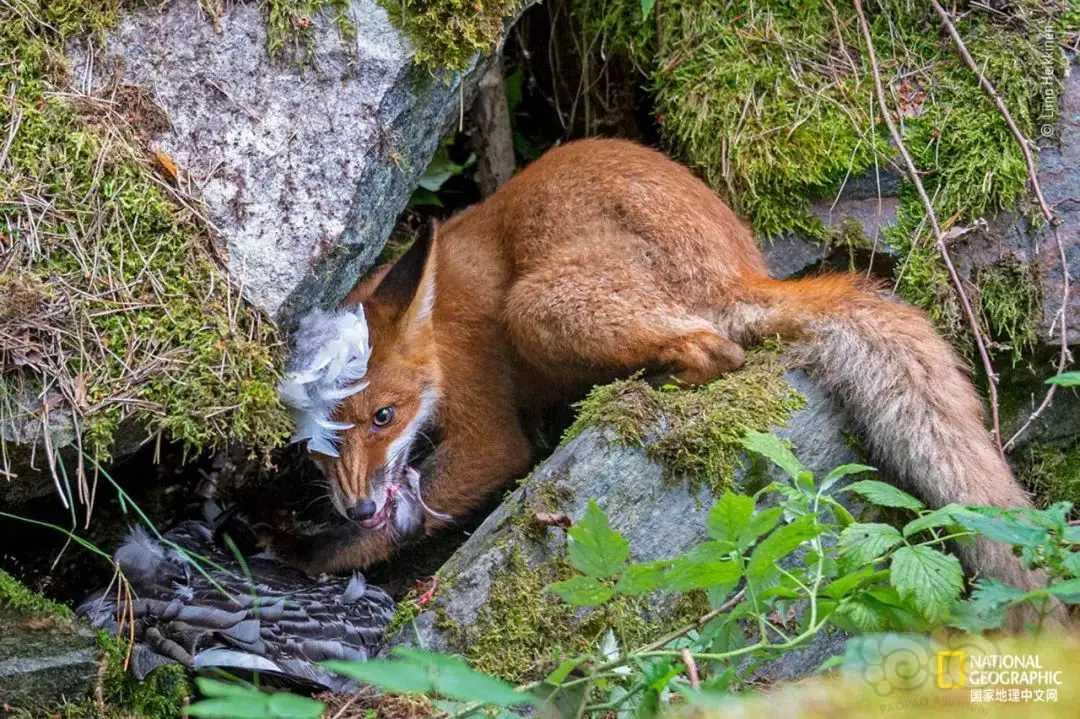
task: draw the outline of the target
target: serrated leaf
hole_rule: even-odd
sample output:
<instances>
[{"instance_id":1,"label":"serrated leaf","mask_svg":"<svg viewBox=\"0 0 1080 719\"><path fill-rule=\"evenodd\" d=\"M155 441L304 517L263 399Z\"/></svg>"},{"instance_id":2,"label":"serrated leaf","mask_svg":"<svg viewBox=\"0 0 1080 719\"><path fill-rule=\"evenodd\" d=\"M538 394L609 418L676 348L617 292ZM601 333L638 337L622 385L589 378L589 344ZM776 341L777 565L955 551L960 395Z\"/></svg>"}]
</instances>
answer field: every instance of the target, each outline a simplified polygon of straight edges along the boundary
<instances>
[{"instance_id":1,"label":"serrated leaf","mask_svg":"<svg viewBox=\"0 0 1080 719\"><path fill-rule=\"evenodd\" d=\"M891 565L891 582L901 597L912 599L917 609L931 622L937 622L945 618L963 589L963 571L957 558L926 546L909 547L905 545L894 553Z\"/></svg>"},{"instance_id":2,"label":"serrated leaf","mask_svg":"<svg viewBox=\"0 0 1080 719\"><path fill-rule=\"evenodd\" d=\"M902 532L905 539L919 532L934 528L950 526L956 524L954 516L956 514L971 511L956 504L949 504L921 515L907 523L903 528Z\"/></svg>"},{"instance_id":3,"label":"serrated leaf","mask_svg":"<svg viewBox=\"0 0 1080 719\"><path fill-rule=\"evenodd\" d=\"M697 589L704 589L716 586L728 586L737 582L741 575L741 569L738 563L733 561L719 561L701 560L690 557L684 557L674 561L664 577L664 588L677 592L685 592Z\"/></svg>"},{"instance_id":4,"label":"serrated leaf","mask_svg":"<svg viewBox=\"0 0 1080 719\"><path fill-rule=\"evenodd\" d=\"M837 481L846 476L868 472L876 472L876 468L865 465L853 463L838 466L829 472L819 488L821 492L828 491Z\"/></svg>"},{"instance_id":5,"label":"serrated leaf","mask_svg":"<svg viewBox=\"0 0 1080 719\"><path fill-rule=\"evenodd\" d=\"M860 585L880 577L887 576L886 572L875 572L873 566L866 566L842 576L829 583L822 591L823 595L836 599L840 599L849 594Z\"/></svg>"},{"instance_id":6,"label":"serrated leaf","mask_svg":"<svg viewBox=\"0 0 1080 719\"><path fill-rule=\"evenodd\" d=\"M726 491L716 502L710 510L707 519L708 534L715 539L736 543L742 534L747 530L754 515L755 505L754 500L750 497Z\"/></svg>"},{"instance_id":7,"label":"serrated leaf","mask_svg":"<svg viewBox=\"0 0 1080 719\"><path fill-rule=\"evenodd\" d=\"M325 705L321 702L309 698L286 693L276 693L269 696L267 703L268 715L274 719L320 719L325 709Z\"/></svg>"},{"instance_id":8,"label":"serrated leaf","mask_svg":"<svg viewBox=\"0 0 1080 719\"><path fill-rule=\"evenodd\" d=\"M653 9L655 5L656 0L640 0L640 4L642 12L642 19L647 20Z\"/></svg>"},{"instance_id":9,"label":"serrated leaf","mask_svg":"<svg viewBox=\"0 0 1080 719\"><path fill-rule=\"evenodd\" d=\"M556 582L548 586L546 590L555 593L568 603L575 606L596 606L604 603L614 595L614 590L609 586L590 576L578 575L564 581Z\"/></svg>"},{"instance_id":10,"label":"serrated leaf","mask_svg":"<svg viewBox=\"0 0 1080 719\"><path fill-rule=\"evenodd\" d=\"M1063 567L1075 576L1080 576L1080 552L1070 552L1063 562Z\"/></svg>"},{"instance_id":11,"label":"serrated leaf","mask_svg":"<svg viewBox=\"0 0 1080 719\"><path fill-rule=\"evenodd\" d=\"M665 573L671 565L670 561L665 560L646 563L631 564L624 570L615 587L617 593L629 595L639 595L655 590L663 584Z\"/></svg>"},{"instance_id":12,"label":"serrated leaf","mask_svg":"<svg viewBox=\"0 0 1080 719\"><path fill-rule=\"evenodd\" d=\"M855 523L842 530L839 539L839 550L841 555L850 557L860 564L868 563L884 554L893 547L903 542L903 538L900 532L890 525L879 523Z\"/></svg>"},{"instance_id":13,"label":"serrated leaf","mask_svg":"<svg viewBox=\"0 0 1080 719\"><path fill-rule=\"evenodd\" d=\"M1080 371L1069 371L1057 375L1046 380L1046 383L1066 387L1073 387L1080 386Z\"/></svg>"},{"instance_id":14,"label":"serrated leaf","mask_svg":"<svg viewBox=\"0 0 1080 719\"><path fill-rule=\"evenodd\" d=\"M793 453L789 445L774 434L755 432L751 431L747 433L741 441L743 447L768 459L785 471L791 478L797 480L800 474L806 470Z\"/></svg>"},{"instance_id":15,"label":"serrated leaf","mask_svg":"<svg viewBox=\"0 0 1080 719\"><path fill-rule=\"evenodd\" d=\"M924 508L923 503L909 494L889 484L875 480L861 480L845 487L842 491L851 491L879 506L908 509L914 511L918 511Z\"/></svg>"},{"instance_id":16,"label":"serrated leaf","mask_svg":"<svg viewBox=\"0 0 1080 719\"><path fill-rule=\"evenodd\" d=\"M974 513L969 513L956 516L958 523L968 529L994 541L1027 547L1033 547L1044 544L1048 539L1048 532L1044 529L1027 525L1007 517L989 517Z\"/></svg>"},{"instance_id":17,"label":"serrated leaf","mask_svg":"<svg viewBox=\"0 0 1080 719\"><path fill-rule=\"evenodd\" d=\"M836 614L844 618L856 631L864 633L878 632L886 628L887 616L873 603L857 599L853 599L842 606L837 610ZM837 619L834 614L834 621Z\"/></svg>"},{"instance_id":18,"label":"serrated leaf","mask_svg":"<svg viewBox=\"0 0 1080 719\"><path fill-rule=\"evenodd\" d=\"M776 572L776 563L797 549L800 545L816 536L820 531L813 515L805 515L786 525L780 527L767 536L754 548L747 566L746 574L750 581L759 582Z\"/></svg>"},{"instance_id":19,"label":"serrated leaf","mask_svg":"<svg viewBox=\"0 0 1080 719\"><path fill-rule=\"evenodd\" d=\"M627 540L610 528L607 517L594 500L590 500L583 517L568 530L569 542L567 552L571 564L582 573L597 578L611 577L620 571L629 557L629 544Z\"/></svg>"},{"instance_id":20,"label":"serrated leaf","mask_svg":"<svg viewBox=\"0 0 1080 719\"><path fill-rule=\"evenodd\" d=\"M738 548L743 549L749 546L759 537L772 531L776 526L783 515L783 510L779 507L772 507L755 513L750 520L745 530L738 540Z\"/></svg>"}]
</instances>

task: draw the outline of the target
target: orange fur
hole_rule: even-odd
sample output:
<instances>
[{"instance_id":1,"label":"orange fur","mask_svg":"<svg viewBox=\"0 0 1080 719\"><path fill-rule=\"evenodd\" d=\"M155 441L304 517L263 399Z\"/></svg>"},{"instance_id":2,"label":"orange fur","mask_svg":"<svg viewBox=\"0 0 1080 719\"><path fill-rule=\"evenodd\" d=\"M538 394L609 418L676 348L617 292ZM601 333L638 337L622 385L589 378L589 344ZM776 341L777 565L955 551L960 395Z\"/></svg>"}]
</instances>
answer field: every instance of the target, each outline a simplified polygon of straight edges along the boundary
<instances>
[{"instance_id":1,"label":"orange fur","mask_svg":"<svg viewBox=\"0 0 1080 719\"><path fill-rule=\"evenodd\" d=\"M433 243L422 278L412 296L384 290L386 271L360 284L347 301L365 304L374 348L367 390L345 401L340 418L357 426L345 434L339 462L324 463L350 500L375 492L388 447L416 415L422 387L438 388L437 420L444 438L425 498L434 509L459 518L488 501L499 490L528 470L532 457L519 420L520 413L578 398L588 387L643 369L700 384L743 364L743 347L764 335L779 333L799 341L803 357L847 404L867 432L871 447L896 476L936 506L952 501L1023 507L1029 503L982 426L980 403L957 357L921 313L854 276L832 275L792 281L771 280L751 232L718 197L686 169L651 149L618 140L583 140L554 149L514 177L492 197L446 221ZM1005 550L983 543L965 555L969 565L1028 586L1035 582ZM391 551L340 550L321 567L363 566ZM396 426L373 431L371 413L389 402L399 406ZM434 301L430 317L418 319L414 308L433 283ZM429 532L443 523L428 520Z\"/></svg>"}]
</instances>

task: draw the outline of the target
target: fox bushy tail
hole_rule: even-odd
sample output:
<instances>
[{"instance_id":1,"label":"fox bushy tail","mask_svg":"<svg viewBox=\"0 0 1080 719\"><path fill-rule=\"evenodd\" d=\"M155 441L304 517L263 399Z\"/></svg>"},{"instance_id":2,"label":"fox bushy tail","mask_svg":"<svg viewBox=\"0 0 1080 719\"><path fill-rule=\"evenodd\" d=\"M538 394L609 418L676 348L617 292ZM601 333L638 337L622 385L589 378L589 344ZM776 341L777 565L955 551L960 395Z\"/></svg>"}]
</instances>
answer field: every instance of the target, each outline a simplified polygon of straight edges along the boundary
<instances>
[{"instance_id":1,"label":"fox bushy tail","mask_svg":"<svg viewBox=\"0 0 1080 719\"><path fill-rule=\"evenodd\" d=\"M747 333L759 336L779 334L794 341L794 353L827 389L844 403L875 462L933 507L954 503L1008 507L1029 507L1031 500L1015 479L984 425L982 404L959 357L920 311L895 298L875 284L852 275L837 274L790 280L762 279L754 284L744 318ZM1020 587L1031 588L1042 583L1041 575L1024 570L1007 545L982 539L957 549L968 570L990 575Z\"/></svg>"}]
</instances>

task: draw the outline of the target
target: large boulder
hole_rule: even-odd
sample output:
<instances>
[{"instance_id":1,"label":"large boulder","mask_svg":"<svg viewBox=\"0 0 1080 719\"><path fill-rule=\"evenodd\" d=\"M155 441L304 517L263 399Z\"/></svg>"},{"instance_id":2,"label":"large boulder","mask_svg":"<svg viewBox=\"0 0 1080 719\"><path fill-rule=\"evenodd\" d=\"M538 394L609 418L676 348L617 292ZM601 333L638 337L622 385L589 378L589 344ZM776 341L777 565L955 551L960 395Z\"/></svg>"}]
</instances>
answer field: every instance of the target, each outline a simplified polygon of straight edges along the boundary
<instances>
[{"instance_id":1,"label":"large boulder","mask_svg":"<svg viewBox=\"0 0 1080 719\"><path fill-rule=\"evenodd\" d=\"M145 88L168 118L150 143L204 201L230 274L250 302L283 321L308 308L340 301L362 271L372 265L443 135L458 120L487 64L477 55L463 71L432 75L413 66L413 48L377 0L350 0L345 17L356 37L326 12L312 18L294 58L271 57L267 50L267 17L262 3L226 3L218 18L208 18L199 0L173 0L127 10L101 52L82 45L72 47L73 77L94 89L109 80Z\"/></svg>"},{"instance_id":2,"label":"large boulder","mask_svg":"<svg viewBox=\"0 0 1080 719\"><path fill-rule=\"evenodd\" d=\"M697 453L705 449L694 434L702 429L711 442L727 443L737 430L714 416L706 421L718 422L714 428L678 426L661 417L641 444L627 443L616 427L599 421L565 442L510 494L439 571L435 598L414 616L399 608L410 619L391 641L464 654L475 666L518 680L539 678L554 656L574 656L612 627L621 646L629 648L695 618L703 610L691 600L651 599L643 604L617 602L607 610L575 615L544 589L545 584L564 577L567 533L559 524L540 521L547 515L565 514L570 520L579 520L592 499L607 513L612 526L628 540L633 561L650 561L680 554L706 539L706 515L724 481L694 481L672 473L672 465L695 466L684 452ZM791 441L806 467L821 474L841 464L860 461L858 448L846 432L846 414L806 375L796 370L782 375L781 385L762 385L758 373L743 377L745 391L770 391L772 399L729 396L732 410L776 419L777 433ZM805 675L842 647L844 638L835 633L820 634L810 646L789 653L763 671L761 681ZM742 457L730 465L732 486L744 488L782 479L775 469ZM798 398L799 409L774 415L778 391ZM736 384L745 369L730 376Z\"/></svg>"}]
</instances>

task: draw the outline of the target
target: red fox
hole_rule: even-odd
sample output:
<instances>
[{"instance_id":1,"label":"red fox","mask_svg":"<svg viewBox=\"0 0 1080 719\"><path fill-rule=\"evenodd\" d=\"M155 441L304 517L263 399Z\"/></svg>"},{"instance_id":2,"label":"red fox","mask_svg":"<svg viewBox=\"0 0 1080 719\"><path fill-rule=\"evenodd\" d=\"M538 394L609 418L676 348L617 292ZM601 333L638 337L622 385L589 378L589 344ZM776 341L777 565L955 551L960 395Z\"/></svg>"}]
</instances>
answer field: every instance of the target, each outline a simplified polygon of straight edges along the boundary
<instances>
[{"instance_id":1,"label":"red fox","mask_svg":"<svg viewBox=\"0 0 1080 719\"><path fill-rule=\"evenodd\" d=\"M477 508L531 467L531 450L519 420L520 414L579 397L591 386L644 370L695 386L741 366L746 346L765 336L780 335L793 341L801 359L850 410L875 460L935 507L949 502L1022 508L1031 505L983 425L981 403L958 358L921 312L855 275L835 274L792 280L771 279L751 232L705 184L663 154L627 141L591 139L553 148L484 201L453 216L427 241L418 241L399 262L376 270L355 287L337 313L321 313L306 320L297 338L297 356L282 395L298 412L300 430L329 481L336 509L363 529L302 552L297 559L313 573L364 567L390 556L401 541L423 531L431 533ZM1035 582L1004 545L981 541L960 550L967 567L1026 588ZM422 488L416 471L408 466L409 450L426 425L434 420L441 431L434 476Z\"/></svg>"}]
</instances>

